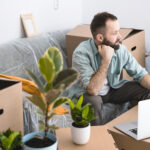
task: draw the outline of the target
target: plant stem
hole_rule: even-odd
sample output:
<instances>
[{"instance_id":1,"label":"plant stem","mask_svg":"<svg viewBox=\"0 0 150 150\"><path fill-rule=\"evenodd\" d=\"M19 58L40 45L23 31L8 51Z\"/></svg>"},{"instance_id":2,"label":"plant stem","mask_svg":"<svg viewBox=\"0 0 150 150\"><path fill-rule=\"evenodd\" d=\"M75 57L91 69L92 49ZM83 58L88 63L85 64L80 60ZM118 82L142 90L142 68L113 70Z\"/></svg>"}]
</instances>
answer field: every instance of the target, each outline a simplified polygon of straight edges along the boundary
<instances>
[{"instance_id":1,"label":"plant stem","mask_svg":"<svg viewBox=\"0 0 150 150\"><path fill-rule=\"evenodd\" d=\"M48 129L48 101L47 103L45 116L45 136L44 137L48 136L47 135Z\"/></svg>"}]
</instances>

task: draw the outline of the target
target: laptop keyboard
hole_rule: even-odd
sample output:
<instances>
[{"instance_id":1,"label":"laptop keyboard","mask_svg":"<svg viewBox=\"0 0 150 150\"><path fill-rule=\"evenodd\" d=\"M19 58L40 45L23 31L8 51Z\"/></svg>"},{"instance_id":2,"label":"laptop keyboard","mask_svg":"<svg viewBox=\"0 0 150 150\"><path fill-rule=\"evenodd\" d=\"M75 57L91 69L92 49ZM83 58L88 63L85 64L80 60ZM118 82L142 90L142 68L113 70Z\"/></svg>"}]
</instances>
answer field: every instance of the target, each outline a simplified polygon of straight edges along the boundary
<instances>
[{"instance_id":1,"label":"laptop keyboard","mask_svg":"<svg viewBox=\"0 0 150 150\"><path fill-rule=\"evenodd\" d=\"M132 129L128 130L135 134L137 135L137 128Z\"/></svg>"}]
</instances>

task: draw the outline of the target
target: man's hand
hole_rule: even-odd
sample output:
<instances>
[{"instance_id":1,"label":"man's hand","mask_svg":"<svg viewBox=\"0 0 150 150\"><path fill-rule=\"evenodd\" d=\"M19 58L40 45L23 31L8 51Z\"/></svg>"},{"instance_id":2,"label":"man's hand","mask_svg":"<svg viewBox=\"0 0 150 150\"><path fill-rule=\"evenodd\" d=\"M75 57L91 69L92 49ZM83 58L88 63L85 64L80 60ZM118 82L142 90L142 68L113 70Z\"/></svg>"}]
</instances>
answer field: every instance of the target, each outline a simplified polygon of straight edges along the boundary
<instances>
[{"instance_id":1,"label":"man's hand","mask_svg":"<svg viewBox=\"0 0 150 150\"><path fill-rule=\"evenodd\" d=\"M102 60L110 63L113 55L114 53L114 49L109 46L103 45L99 45L98 47L98 51L102 58Z\"/></svg>"}]
</instances>

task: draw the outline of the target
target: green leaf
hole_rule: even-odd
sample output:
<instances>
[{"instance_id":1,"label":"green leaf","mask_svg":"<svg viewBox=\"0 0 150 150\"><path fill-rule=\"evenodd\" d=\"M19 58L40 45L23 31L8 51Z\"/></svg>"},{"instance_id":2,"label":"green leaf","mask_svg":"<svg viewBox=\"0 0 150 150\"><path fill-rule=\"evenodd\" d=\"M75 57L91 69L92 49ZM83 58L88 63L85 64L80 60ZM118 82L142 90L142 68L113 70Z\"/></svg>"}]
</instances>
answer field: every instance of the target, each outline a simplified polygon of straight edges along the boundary
<instances>
[{"instance_id":1,"label":"green leaf","mask_svg":"<svg viewBox=\"0 0 150 150\"><path fill-rule=\"evenodd\" d=\"M43 131L45 128L45 123L41 120L38 121L40 130Z\"/></svg>"},{"instance_id":2,"label":"green leaf","mask_svg":"<svg viewBox=\"0 0 150 150\"><path fill-rule=\"evenodd\" d=\"M75 96L72 100L72 101L74 104L75 106L78 102L78 100Z\"/></svg>"},{"instance_id":3,"label":"green leaf","mask_svg":"<svg viewBox=\"0 0 150 150\"><path fill-rule=\"evenodd\" d=\"M53 112L48 116L48 121L50 119L55 115L57 114Z\"/></svg>"},{"instance_id":4,"label":"green leaf","mask_svg":"<svg viewBox=\"0 0 150 150\"><path fill-rule=\"evenodd\" d=\"M53 107L53 109L55 109L59 106L67 102L68 100L68 98L66 97L62 98L60 98L55 101Z\"/></svg>"},{"instance_id":5,"label":"green leaf","mask_svg":"<svg viewBox=\"0 0 150 150\"><path fill-rule=\"evenodd\" d=\"M11 145L12 150L16 149L16 147L20 146L22 143L21 138L22 140L21 133L20 134L19 132L15 134L10 136L13 140L11 141L13 141Z\"/></svg>"},{"instance_id":6,"label":"green leaf","mask_svg":"<svg viewBox=\"0 0 150 150\"><path fill-rule=\"evenodd\" d=\"M17 132L9 130L10 131L7 130L6 132L1 134L1 139L0 137L2 148L3 146L5 150L12 150L21 145L21 133L19 132ZM8 134L9 131L9 136Z\"/></svg>"},{"instance_id":7,"label":"green leaf","mask_svg":"<svg viewBox=\"0 0 150 150\"><path fill-rule=\"evenodd\" d=\"M76 80L78 78L79 74L78 72L72 69L68 69L64 70L58 73L58 74L55 78L53 82L53 86L55 89L60 88L60 87L63 83L64 86L63 89L65 89L72 85Z\"/></svg>"},{"instance_id":8,"label":"green leaf","mask_svg":"<svg viewBox=\"0 0 150 150\"><path fill-rule=\"evenodd\" d=\"M75 107L73 102L71 101L73 100L69 100L68 103L69 104L71 109L73 110L74 108Z\"/></svg>"},{"instance_id":9,"label":"green leaf","mask_svg":"<svg viewBox=\"0 0 150 150\"><path fill-rule=\"evenodd\" d=\"M83 118L87 118L89 111L89 105L86 105L82 110L82 116Z\"/></svg>"},{"instance_id":10,"label":"green leaf","mask_svg":"<svg viewBox=\"0 0 150 150\"><path fill-rule=\"evenodd\" d=\"M63 58L61 53L58 48L54 47L51 47L47 49L44 55L46 57L50 57L52 60L55 66L55 72L56 74L62 70L63 68Z\"/></svg>"},{"instance_id":11,"label":"green leaf","mask_svg":"<svg viewBox=\"0 0 150 150\"><path fill-rule=\"evenodd\" d=\"M27 96L27 97L31 102L37 106L44 112L45 112L46 108L46 104L42 98L37 95L33 95L31 96Z\"/></svg>"},{"instance_id":12,"label":"green leaf","mask_svg":"<svg viewBox=\"0 0 150 150\"><path fill-rule=\"evenodd\" d=\"M61 93L61 89L52 89L46 93L45 96L46 99L48 103L49 104L53 103L59 96Z\"/></svg>"},{"instance_id":13,"label":"green leaf","mask_svg":"<svg viewBox=\"0 0 150 150\"><path fill-rule=\"evenodd\" d=\"M9 128L5 133L4 131L4 135L7 137L11 136L10 135L13 131L12 132Z\"/></svg>"},{"instance_id":14,"label":"green leaf","mask_svg":"<svg viewBox=\"0 0 150 150\"><path fill-rule=\"evenodd\" d=\"M83 93L80 97L76 106L76 108L80 109L82 105L83 101Z\"/></svg>"},{"instance_id":15,"label":"green leaf","mask_svg":"<svg viewBox=\"0 0 150 150\"><path fill-rule=\"evenodd\" d=\"M38 64L39 62L39 68L43 76L48 83L51 83L53 81L55 74L55 67L53 61L52 62L51 58L46 57L42 57L40 58Z\"/></svg>"},{"instance_id":16,"label":"green leaf","mask_svg":"<svg viewBox=\"0 0 150 150\"><path fill-rule=\"evenodd\" d=\"M40 81L29 69L25 68L25 70L28 75L31 79L32 81L33 79L33 81L37 86L41 92L44 92L44 87Z\"/></svg>"},{"instance_id":17,"label":"green leaf","mask_svg":"<svg viewBox=\"0 0 150 150\"><path fill-rule=\"evenodd\" d=\"M72 118L75 123L75 124L79 125L83 127L87 126L91 121L95 119L94 112L94 110L88 106L91 104L88 103L82 107L83 99L83 94L82 94L77 102L76 106L70 99L68 102L69 106L70 104L71 114Z\"/></svg>"},{"instance_id":18,"label":"green leaf","mask_svg":"<svg viewBox=\"0 0 150 150\"><path fill-rule=\"evenodd\" d=\"M80 124L80 123L82 120L82 111L78 109L75 107L75 108L71 110L72 119L73 119L76 124Z\"/></svg>"},{"instance_id":19,"label":"green leaf","mask_svg":"<svg viewBox=\"0 0 150 150\"><path fill-rule=\"evenodd\" d=\"M45 87L44 88L45 93L49 91L51 88L52 90L52 84L50 83L46 83Z\"/></svg>"},{"instance_id":20,"label":"green leaf","mask_svg":"<svg viewBox=\"0 0 150 150\"><path fill-rule=\"evenodd\" d=\"M47 127L49 128L47 129L52 130L50 129L54 130L59 129L59 127L55 125L51 125Z\"/></svg>"},{"instance_id":21,"label":"green leaf","mask_svg":"<svg viewBox=\"0 0 150 150\"><path fill-rule=\"evenodd\" d=\"M97 118L94 116L94 109L90 108L89 111L87 118L88 122L92 121L93 120Z\"/></svg>"}]
</instances>

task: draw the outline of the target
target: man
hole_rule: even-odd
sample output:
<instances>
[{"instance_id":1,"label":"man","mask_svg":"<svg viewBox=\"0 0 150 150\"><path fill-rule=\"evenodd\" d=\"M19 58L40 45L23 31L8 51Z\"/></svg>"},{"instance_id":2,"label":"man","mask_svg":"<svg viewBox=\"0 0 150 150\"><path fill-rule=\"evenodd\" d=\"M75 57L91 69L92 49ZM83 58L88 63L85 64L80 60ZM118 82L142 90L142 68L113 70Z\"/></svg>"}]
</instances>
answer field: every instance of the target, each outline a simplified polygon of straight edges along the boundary
<instances>
[{"instance_id":1,"label":"man","mask_svg":"<svg viewBox=\"0 0 150 150\"><path fill-rule=\"evenodd\" d=\"M90 26L93 37L90 39L79 44L79 45L75 50L73 54L72 65L73 63L73 68L80 72L80 78L78 82L74 87L73 92L79 95L75 95L78 96L82 93L84 93L84 103L90 102L95 111L96 119L94 125L98 125L101 124L101 107L102 103L106 103L108 102L120 104L125 102L134 100L138 101L150 98L150 76L145 69L141 67L135 59L126 48L124 45L120 44L121 40L121 37L119 32L120 28L119 23L116 16L106 12L102 12L95 15L92 21ZM123 67L130 76L134 78L134 81L129 81L126 79L120 79L121 74Z\"/></svg>"}]
</instances>

